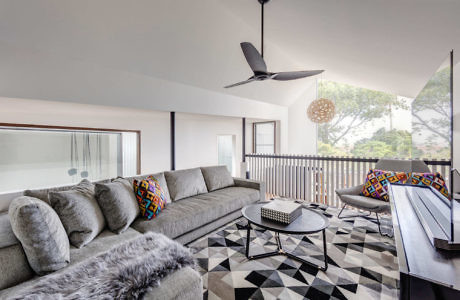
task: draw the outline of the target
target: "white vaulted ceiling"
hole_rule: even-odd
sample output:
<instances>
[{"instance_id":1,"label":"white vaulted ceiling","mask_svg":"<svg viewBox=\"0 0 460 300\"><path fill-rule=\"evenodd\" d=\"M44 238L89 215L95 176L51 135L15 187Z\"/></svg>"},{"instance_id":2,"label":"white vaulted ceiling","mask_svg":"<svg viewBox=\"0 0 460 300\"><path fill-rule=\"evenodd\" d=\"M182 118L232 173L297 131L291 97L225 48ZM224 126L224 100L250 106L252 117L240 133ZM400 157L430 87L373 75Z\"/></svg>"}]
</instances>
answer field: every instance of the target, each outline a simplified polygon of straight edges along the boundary
<instances>
[{"instance_id":1,"label":"white vaulted ceiling","mask_svg":"<svg viewBox=\"0 0 460 300\"><path fill-rule=\"evenodd\" d=\"M223 89L224 85L247 79L251 74L239 47L239 42L248 41L260 47L260 7L256 0L139 0L135 1L117 0L34 0L0 0L0 43L47 53L63 59L82 61L105 67L173 81L210 90L256 100L287 106L307 89L311 78L288 82L258 82L231 89ZM315 69L327 69L324 78L395 93L406 96L415 96L452 48L460 48L460 0L390 0L382 1L334 0L272 0L266 7L266 38L265 57L270 71L287 71Z\"/></svg>"}]
</instances>

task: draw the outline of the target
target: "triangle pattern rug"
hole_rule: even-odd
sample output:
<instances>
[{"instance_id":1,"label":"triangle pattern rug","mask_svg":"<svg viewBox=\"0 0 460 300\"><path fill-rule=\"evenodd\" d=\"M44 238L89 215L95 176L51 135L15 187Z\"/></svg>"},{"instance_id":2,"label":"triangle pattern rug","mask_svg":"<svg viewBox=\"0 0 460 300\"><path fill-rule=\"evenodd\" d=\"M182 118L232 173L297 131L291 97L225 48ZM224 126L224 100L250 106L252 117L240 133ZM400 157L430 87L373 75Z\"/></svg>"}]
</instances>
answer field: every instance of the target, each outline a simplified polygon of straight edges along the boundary
<instances>
[{"instance_id":1,"label":"triangle pattern rug","mask_svg":"<svg viewBox=\"0 0 460 300\"><path fill-rule=\"evenodd\" d=\"M202 276L204 291L203 299L394 299L398 299L399 275L397 257L393 239L380 236L374 217L361 217L346 219L337 219L338 209L330 207L320 207L315 209L329 217L330 225L326 230L328 270L325 272L283 256L268 257L255 260L248 260L245 255L246 231L246 220L242 217L187 245L192 249L198 264L198 269ZM323 264L322 237L320 233L306 236L279 234L284 248L307 260L317 264ZM273 232L254 227L251 233L251 255L277 250ZM355 213L350 211L344 211L344 215ZM387 225L391 222L387 219L382 218Z\"/></svg>"}]
</instances>

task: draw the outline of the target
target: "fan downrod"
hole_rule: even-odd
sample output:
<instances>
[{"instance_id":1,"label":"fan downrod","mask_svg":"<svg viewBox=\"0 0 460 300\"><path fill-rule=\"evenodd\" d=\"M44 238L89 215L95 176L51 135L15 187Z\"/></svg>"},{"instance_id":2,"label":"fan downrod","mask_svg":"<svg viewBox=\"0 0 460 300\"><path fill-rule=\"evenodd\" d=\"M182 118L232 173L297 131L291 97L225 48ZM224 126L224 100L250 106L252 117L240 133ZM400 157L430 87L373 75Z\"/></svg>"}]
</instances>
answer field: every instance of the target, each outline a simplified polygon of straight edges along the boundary
<instances>
[{"instance_id":1,"label":"fan downrod","mask_svg":"<svg viewBox=\"0 0 460 300\"><path fill-rule=\"evenodd\" d=\"M263 5L264 4L269 2L271 0L258 0L259 3Z\"/></svg>"}]
</instances>

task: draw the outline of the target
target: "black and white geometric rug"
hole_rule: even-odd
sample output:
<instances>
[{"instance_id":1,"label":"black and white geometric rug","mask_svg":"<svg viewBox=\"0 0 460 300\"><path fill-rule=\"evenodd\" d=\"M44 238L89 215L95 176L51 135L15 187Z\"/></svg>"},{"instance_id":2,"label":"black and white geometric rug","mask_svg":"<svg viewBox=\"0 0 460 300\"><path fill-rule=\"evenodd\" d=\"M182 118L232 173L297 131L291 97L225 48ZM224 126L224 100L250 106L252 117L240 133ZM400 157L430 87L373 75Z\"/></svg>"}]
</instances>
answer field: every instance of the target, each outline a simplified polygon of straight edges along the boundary
<instances>
[{"instance_id":1,"label":"black and white geometric rug","mask_svg":"<svg viewBox=\"0 0 460 300\"><path fill-rule=\"evenodd\" d=\"M373 218L360 217L340 220L336 217L338 213L337 208L317 209L330 214L330 225L326 233L329 269L325 272L319 271L315 268L283 256L268 257L250 261L245 257L246 223L244 218L239 219L188 245L192 250L198 263L204 286L204 299L353 299L398 299L399 276L397 258L393 239L381 236ZM323 264L322 245L322 238L319 233L306 236L297 236L280 234L281 240L284 248L307 260L319 264ZM276 243L272 232L256 228L251 233L251 255L276 250Z\"/></svg>"}]
</instances>

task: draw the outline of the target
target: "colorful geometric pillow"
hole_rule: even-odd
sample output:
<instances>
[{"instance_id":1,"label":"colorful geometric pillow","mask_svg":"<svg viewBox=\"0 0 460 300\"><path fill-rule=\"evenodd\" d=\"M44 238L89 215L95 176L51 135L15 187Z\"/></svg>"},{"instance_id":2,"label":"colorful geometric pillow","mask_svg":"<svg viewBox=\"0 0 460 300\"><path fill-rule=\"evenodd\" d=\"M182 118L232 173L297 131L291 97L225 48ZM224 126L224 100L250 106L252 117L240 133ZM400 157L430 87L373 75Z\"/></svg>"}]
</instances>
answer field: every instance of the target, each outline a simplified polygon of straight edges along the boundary
<instances>
[{"instance_id":1,"label":"colorful geometric pillow","mask_svg":"<svg viewBox=\"0 0 460 300\"><path fill-rule=\"evenodd\" d=\"M389 201L388 188L388 183L405 183L408 177L407 173L403 172L397 172L374 169L370 169L368 173L362 190L361 195L385 201Z\"/></svg>"},{"instance_id":2,"label":"colorful geometric pillow","mask_svg":"<svg viewBox=\"0 0 460 300\"><path fill-rule=\"evenodd\" d=\"M448 189L446 185L445 181L440 173L421 173L411 172L413 173L408 173L409 177L407 183L413 185L422 185L431 186L437 190L446 197L448 197Z\"/></svg>"},{"instance_id":3,"label":"colorful geometric pillow","mask_svg":"<svg viewBox=\"0 0 460 300\"><path fill-rule=\"evenodd\" d=\"M134 192L136 196L142 216L149 220L156 217L162 210L166 205L166 198L164 193L161 188L158 180L151 176L138 183L137 179L133 181Z\"/></svg>"}]
</instances>

